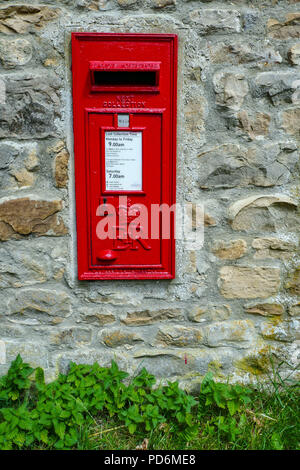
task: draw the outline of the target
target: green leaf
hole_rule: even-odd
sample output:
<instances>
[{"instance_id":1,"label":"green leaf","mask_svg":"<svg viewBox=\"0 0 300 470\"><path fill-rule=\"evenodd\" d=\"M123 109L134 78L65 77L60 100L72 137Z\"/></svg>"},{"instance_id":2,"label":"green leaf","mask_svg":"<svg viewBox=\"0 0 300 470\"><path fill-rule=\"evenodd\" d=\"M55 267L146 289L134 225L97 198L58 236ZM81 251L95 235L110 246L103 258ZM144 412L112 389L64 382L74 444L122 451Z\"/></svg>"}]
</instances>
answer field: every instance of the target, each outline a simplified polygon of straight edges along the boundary
<instances>
[{"instance_id":1,"label":"green leaf","mask_svg":"<svg viewBox=\"0 0 300 470\"><path fill-rule=\"evenodd\" d=\"M227 404L228 409L231 416L233 416L235 413L239 408L239 406L233 401L228 401Z\"/></svg>"},{"instance_id":2,"label":"green leaf","mask_svg":"<svg viewBox=\"0 0 300 470\"><path fill-rule=\"evenodd\" d=\"M40 436L40 440L46 444L48 444L49 439L48 438L48 431L44 429L44 430L41 431Z\"/></svg>"},{"instance_id":3,"label":"green leaf","mask_svg":"<svg viewBox=\"0 0 300 470\"><path fill-rule=\"evenodd\" d=\"M54 424L55 431L58 436L59 436L63 441L64 437L66 426L65 424L61 422L58 422Z\"/></svg>"},{"instance_id":4,"label":"green leaf","mask_svg":"<svg viewBox=\"0 0 300 470\"><path fill-rule=\"evenodd\" d=\"M9 395L12 400L15 401L19 398L19 392L17 391L12 391L14 392L10 392Z\"/></svg>"},{"instance_id":5,"label":"green leaf","mask_svg":"<svg viewBox=\"0 0 300 470\"><path fill-rule=\"evenodd\" d=\"M57 441L54 445L55 448L59 450L65 449L65 445L63 440L61 439Z\"/></svg>"},{"instance_id":6,"label":"green leaf","mask_svg":"<svg viewBox=\"0 0 300 470\"><path fill-rule=\"evenodd\" d=\"M21 358L20 354L18 354L15 360L12 362L11 367L11 368L16 367L14 368L19 368L23 362L22 358Z\"/></svg>"},{"instance_id":7,"label":"green leaf","mask_svg":"<svg viewBox=\"0 0 300 470\"><path fill-rule=\"evenodd\" d=\"M40 385L40 386L45 384L44 374L44 370L40 367L37 367L35 371L35 380L38 385Z\"/></svg>"},{"instance_id":8,"label":"green leaf","mask_svg":"<svg viewBox=\"0 0 300 470\"><path fill-rule=\"evenodd\" d=\"M135 430L136 432L136 427L137 427L135 423L130 423L128 427L130 434L134 434Z\"/></svg>"},{"instance_id":9,"label":"green leaf","mask_svg":"<svg viewBox=\"0 0 300 470\"><path fill-rule=\"evenodd\" d=\"M19 427L24 430L31 430L33 427L33 421L29 419L25 419L27 420L20 420L18 424Z\"/></svg>"},{"instance_id":10,"label":"green leaf","mask_svg":"<svg viewBox=\"0 0 300 470\"><path fill-rule=\"evenodd\" d=\"M14 443L18 445L20 447L22 447L25 441L25 433L21 432L18 432L16 436L15 436L13 440L14 440Z\"/></svg>"},{"instance_id":11,"label":"green leaf","mask_svg":"<svg viewBox=\"0 0 300 470\"><path fill-rule=\"evenodd\" d=\"M193 424L193 416L191 414L187 414L185 418L185 420L188 426L191 427Z\"/></svg>"}]
</instances>

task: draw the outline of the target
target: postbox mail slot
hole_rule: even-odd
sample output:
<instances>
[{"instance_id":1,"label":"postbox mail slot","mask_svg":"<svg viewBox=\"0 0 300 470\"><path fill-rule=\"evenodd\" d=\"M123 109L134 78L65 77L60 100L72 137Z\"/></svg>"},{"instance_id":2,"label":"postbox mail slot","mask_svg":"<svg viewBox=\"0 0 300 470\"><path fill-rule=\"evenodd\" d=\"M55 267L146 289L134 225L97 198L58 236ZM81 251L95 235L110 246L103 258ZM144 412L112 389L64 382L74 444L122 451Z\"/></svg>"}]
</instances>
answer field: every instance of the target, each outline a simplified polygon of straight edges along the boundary
<instances>
[{"instance_id":1,"label":"postbox mail slot","mask_svg":"<svg viewBox=\"0 0 300 470\"><path fill-rule=\"evenodd\" d=\"M161 185L153 182L160 181L167 168L163 169L163 158L161 136L164 111L154 113L146 109L131 115L131 128L120 130L116 127L117 122L116 117L118 113L106 112L102 110L89 110L86 119L88 130L90 151L88 157L88 166L91 171L89 192L91 221L89 269L100 268L103 272L120 269L127 269L133 266L137 268L148 269L160 269L167 264L168 249L164 245L168 244L169 240L151 239L151 204L160 205L164 202ZM96 233L102 222L113 220L116 214L116 239L99 239ZM134 239L130 237L129 231L135 221L139 222L141 236ZM120 212L124 208L127 212L126 227L120 224ZM143 205L143 210L147 210L147 217L137 219L139 203ZM103 251L111 250L115 256L103 256ZM112 146L120 142L125 142L124 147ZM128 158L130 166L125 165ZM125 228L126 236L122 233ZM126 206L123 208L123 199ZM149 234L145 239L145 233Z\"/></svg>"},{"instance_id":2,"label":"postbox mail slot","mask_svg":"<svg viewBox=\"0 0 300 470\"><path fill-rule=\"evenodd\" d=\"M128 62L114 61L91 61L89 64L91 80L91 88L93 92L106 91L130 91L157 92L159 89L159 82L160 62L144 62L132 61Z\"/></svg>"},{"instance_id":3,"label":"postbox mail slot","mask_svg":"<svg viewBox=\"0 0 300 470\"><path fill-rule=\"evenodd\" d=\"M151 71L141 71L137 72L129 71L112 71L114 72L106 71L94 71L94 84L97 86L156 86L156 73Z\"/></svg>"}]
</instances>

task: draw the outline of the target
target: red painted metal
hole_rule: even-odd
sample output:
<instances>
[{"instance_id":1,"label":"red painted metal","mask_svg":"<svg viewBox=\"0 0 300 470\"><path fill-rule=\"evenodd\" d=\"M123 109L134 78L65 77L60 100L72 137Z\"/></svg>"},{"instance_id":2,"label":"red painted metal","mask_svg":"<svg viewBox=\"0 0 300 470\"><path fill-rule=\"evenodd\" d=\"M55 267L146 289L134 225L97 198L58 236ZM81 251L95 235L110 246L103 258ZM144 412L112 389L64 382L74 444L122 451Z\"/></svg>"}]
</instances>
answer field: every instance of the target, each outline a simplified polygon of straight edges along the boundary
<instances>
[{"instance_id":1,"label":"red painted metal","mask_svg":"<svg viewBox=\"0 0 300 470\"><path fill-rule=\"evenodd\" d=\"M176 181L176 106L177 84L177 36L169 34L72 33L73 113L74 127L75 175L78 264L78 276L80 280L115 279L171 279L175 277L175 250L174 217L171 216L170 238L163 239L161 225L159 238L123 237L118 235L116 239L99 239L96 231L97 225L109 212L110 208L116 208L117 218L115 227L118 234L124 227L118 226L120 212L142 203L149 211L149 233L151 229L151 204L166 204L170 207L175 203ZM142 185L136 190L126 191L106 188L105 164L105 136L114 131L141 134L142 148ZM105 78L112 75L102 75L100 81L94 73L119 72L118 79L112 84ZM128 212L128 227L138 214L137 208ZM125 115L128 127L118 127L118 115ZM120 204L121 196L127 196L125 209ZM109 210L99 211L99 204L106 204ZM133 75L125 74L133 71Z\"/></svg>"}]
</instances>

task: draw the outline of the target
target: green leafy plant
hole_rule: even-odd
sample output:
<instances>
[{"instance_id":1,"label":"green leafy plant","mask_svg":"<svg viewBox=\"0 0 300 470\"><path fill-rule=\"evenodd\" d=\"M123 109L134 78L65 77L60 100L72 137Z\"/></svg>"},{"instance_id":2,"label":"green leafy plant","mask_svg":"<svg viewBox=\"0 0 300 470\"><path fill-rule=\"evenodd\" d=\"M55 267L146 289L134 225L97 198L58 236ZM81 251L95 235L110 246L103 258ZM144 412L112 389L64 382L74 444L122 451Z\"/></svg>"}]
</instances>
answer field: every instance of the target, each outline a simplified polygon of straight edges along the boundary
<instances>
[{"instance_id":1,"label":"green leafy plant","mask_svg":"<svg viewBox=\"0 0 300 470\"><path fill-rule=\"evenodd\" d=\"M205 432L209 435L217 434L219 438L231 442L235 442L238 436L242 433L242 429L246 421L246 417L244 413L240 413L245 406L251 402L252 390L238 384L216 383L213 379L212 374L208 373L205 377L201 385L199 400L198 416L201 419L210 409L213 414L207 422L205 428ZM239 417L234 417L237 413L239 413Z\"/></svg>"},{"instance_id":2,"label":"green leafy plant","mask_svg":"<svg viewBox=\"0 0 300 470\"><path fill-rule=\"evenodd\" d=\"M30 411L27 408L26 403L17 408L4 408L0 409L0 414L3 418L3 420L0 424L0 449L5 450L9 450L14 447L21 448L26 447L33 443L34 439L34 431L35 423Z\"/></svg>"},{"instance_id":3,"label":"green leafy plant","mask_svg":"<svg viewBox=\"0 0 300 470\"><path fill-rule=\"evenodd\" d=\"M92 365L70 363L68 374L60 374L52 383L45 383L43 368L33 369L18 356L0 382L0 449L69 449L114 448L134 448L143 439L154 448L184 448L188 445L192 448L279 449L299 448L299 383L287 384L287 379L283 380L277 371L267 392L262 388L254 389L236 384L216 383L209 373L202 382L198 401L180 388L178 382L169 382L165 385L157 384L155 377L144 368L130 381L127 373L119 369L113 360L110 367L103 368L96 363Z\"/></svg>"},{"instance_id":4,"label":"green leafy plant","mask_svg":"<svg viewBox=\"0 0 300 470\"><path fill-rule=\"evenodd\" d=\"M19 408L13 409L7 407L0 410L3 418L0 429L0 444L3 448L26 447L34 442L47 448L68 449L75 447L82 432L82 428L95 423L95 418L100 414L105 417L116 417L133 434L154 431L160 424L173 423L166 427L169 432L185 433L184 437L191 435L194 423L191 409L196 403L195 399L179 388L177 382L153 389L157 379L144 368L128 385L123 382L129 375L125 372L120 370L113 360L110 368L103 368L96 363L92 365L78 365L70 363L68 374L60 374L55 381L45 384L43 369L39 368L35 369L35 376L30 403L24 402ZM3 397L21 398L22 393L31 386L28 377L34 370L18 356L2 381ZM23 429L25 422L27 427Z\"/></svg>"},{"instance_id":5,"label":"green leafy plant","mask_svg":"<svg viewBox=\"0 0 300 470\"><path fill-rule=\"evenodd\" d=\"M208 373L201 384L200 397L200 402L199 411L205 407L209 406L216 407L223 410L227 409L232 417L237 412L241 411L242 407L251 402L251 398L252 390L237 384L232 385L224 383L216 383L213 379L211 373Z\"/></svg>"},{"instance_id":6,"label":"green leafy plant","mask_svg":"<svg viewBox=\"0 0 300 470\"><path fill-rule=\"evenodd\" d=\"M7 374L0 379L0 402L15 402L20 399L24 397L25 393L30 387L31 383L28 377L33 373L34 369L28 364L24 363L20 355L18 355L11 365Z\"/></svg>"},{"instance_id":7,"label":"green leafy plant","mask_svg":"<svg viewBox=\"0 0 300 470\"><path fill-rule=\"evenodd\" d=\"M229 442L235 442L238 436L243 432L243 428L246 423L246 418L243 413L239 418L236 418L231 416L227 416L221 415L213 417L206 423L205 431L211 435L218 434L220 439L223 439Z\"/></svg>"}]
</instances>

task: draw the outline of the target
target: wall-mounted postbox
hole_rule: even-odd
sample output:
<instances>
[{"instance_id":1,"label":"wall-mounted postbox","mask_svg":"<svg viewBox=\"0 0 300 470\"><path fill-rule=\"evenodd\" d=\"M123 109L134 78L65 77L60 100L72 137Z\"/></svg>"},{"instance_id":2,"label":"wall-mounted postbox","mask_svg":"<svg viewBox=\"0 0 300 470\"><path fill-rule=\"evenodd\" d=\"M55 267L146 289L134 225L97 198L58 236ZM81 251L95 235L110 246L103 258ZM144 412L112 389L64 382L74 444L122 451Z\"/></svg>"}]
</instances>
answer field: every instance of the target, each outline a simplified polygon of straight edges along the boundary
<instances>
[{"instance_id":1,"label":"wall-mounted postbox","mask_svg":"<svg viewBox=\"0 0 300 470\"><path fill-rule=\"evenodd\" d=\"M134 34L72 33L73 104L77 232L78 254L78 275L80 280L113 279L172 279L175 274L175 239L174 228L176 133L176 113L177 37L170 34Z\"/></svg>"}]
</instances>

